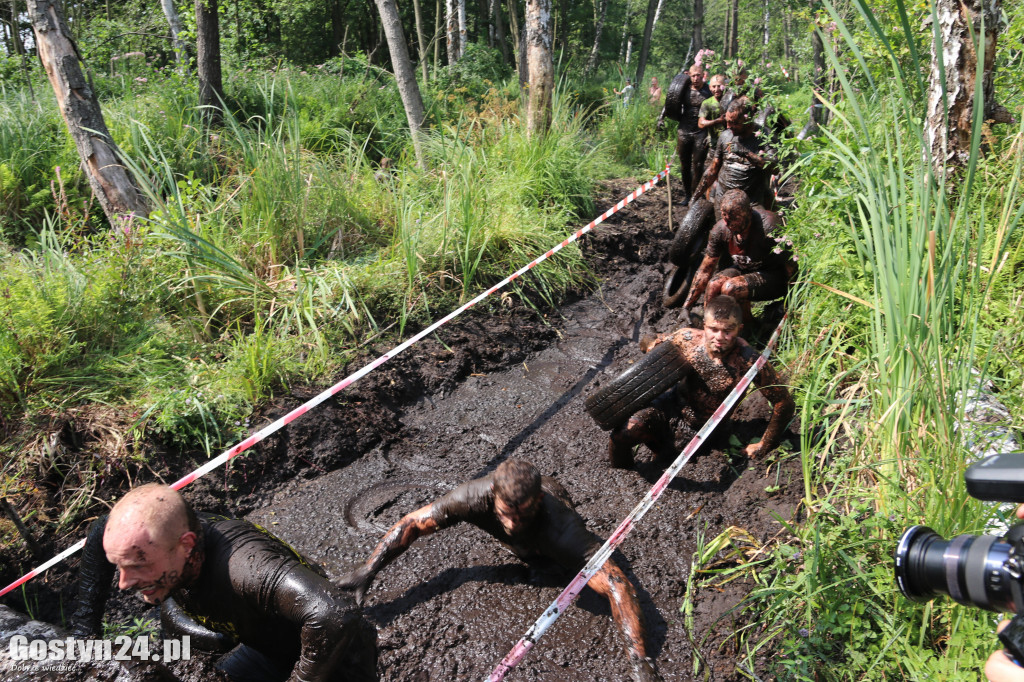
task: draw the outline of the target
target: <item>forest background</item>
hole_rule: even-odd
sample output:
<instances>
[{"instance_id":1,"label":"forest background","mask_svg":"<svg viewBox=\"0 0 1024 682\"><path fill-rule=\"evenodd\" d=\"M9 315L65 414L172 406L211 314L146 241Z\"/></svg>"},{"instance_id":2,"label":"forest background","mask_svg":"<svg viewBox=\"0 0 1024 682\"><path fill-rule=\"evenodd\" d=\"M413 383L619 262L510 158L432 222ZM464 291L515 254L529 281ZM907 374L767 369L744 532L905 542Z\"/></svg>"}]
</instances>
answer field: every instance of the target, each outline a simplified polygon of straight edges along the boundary
<instances>
[{"instance_id":1,"label":"forest background","mask_svg":"<svg viewBox=\"0 0 1024 682\"><path fill-rule=\"evenodd\" d=\"M779 355L801 406L797 456L805 471L804 522L757 551L732 538L708 538L693 560L694 579L709 585L744 574L760 585L743 607L759 612L756 626L737 634L740 671L753 669L754 656L771 650L780 679L976 679L995 640L996 615L944 599L915 605L894 589L891 552L905 527L924 522L944 536L980 532L1009 511L971 500L962 487L963 468L983 450L1012 445L1019 430L1024 356L1017 313L1021 299L1021 129L990 122L983 77L967 93L978 105L959 124L963 154L934 162L928 107L932 46L947 44L937 27L947 2L686 0L555 2L545 17L553 68L550 107L539 128L529 126L530 93L543 89L526 73L532 2L393 3L424 110L417 122L396 83L385 0L289 0L61 2L90 88L147 211L114 215L96 198L38 57L30 9L20 0L0 2L0 453L0 533L10 576L33 562L16 522L36 537L64 536L101 505L100 487L144 476L153 447L180 454L183 471L247 435L252 412L291 385L328 385L369 342L402 338L540 254L593 214L594 189L604 178L653 175L672 154L674 131L654 129L659 106L647 103L650 75L667 84L699 54L712 70L733 75L743 61L771 102L802 128L816 103L817 134L781 142L800 189L783 237L795 247L802 271ZM976 34L999 36L966 50L989 60L995 98L1021 121L1022 6L998 2ZM573 247L532 271L510 294L543 311L593 278ZM639 84L628 107L616 96L627 76ZM987 424L978 424L977 397L987 399ZM422 124L419 149L409 133Z\"/></svg>"}]
</instances>

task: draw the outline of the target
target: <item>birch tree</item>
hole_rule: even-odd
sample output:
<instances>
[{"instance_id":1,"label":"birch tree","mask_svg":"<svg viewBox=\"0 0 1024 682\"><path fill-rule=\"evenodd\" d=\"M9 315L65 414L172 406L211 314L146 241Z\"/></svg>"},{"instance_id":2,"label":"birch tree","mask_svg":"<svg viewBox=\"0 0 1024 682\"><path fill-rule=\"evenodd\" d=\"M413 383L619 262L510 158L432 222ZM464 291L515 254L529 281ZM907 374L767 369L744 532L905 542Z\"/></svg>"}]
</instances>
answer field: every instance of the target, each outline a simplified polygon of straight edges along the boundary
<instances>
[{"instance_id":1,"label":"birch tree","mask_svg":"<svg viewBox=\"0 0 1024 682\"><path fill-rule=\"evenodd\" d=\"M408 51L399 13L395 0L375 0L380 14L400 95L402 99L410 128L417 164L420 168L424 168L425 161L422 147L421 130L424 119L424 106Z\"/></svg>"},{"instance_id":2,"label":"birch tree","mask_svg":"<svg viewBox=\"0 0 1024 682\"><path fill-rule=\"evenodd\" d=\"M596 66L599 54L600 42L607 11L607 6L608 0L600 0L599 5L595 0L595 32L594 39L591 51L585 66L584 73L585 78L591 74Z\"/></svg>"},{"instance_id":3,"label":"birch tree","mask_svg":"<svg viewBox=\"0 0 1024 682\"><path fill-rule=\"evenodd\" d=\"M974 106L975 79L981 69L983 119L1003 123L1013 122L1013 118L1005 108L996 103L994 89L995 60L998 28L1001 11L1001 0L935 0L936 25L932 51L928 95L926 132L936 170L940 175L948 165L959 166L966 162L969 155ZM971 36L972 29L979 42L973 42Z\"/></svg>"},{"instance_id":4,"label":"birch tree","mask_svg":"<svg viewBox=\"0 0 1024 682\"><path fill-rule=\"evenodd\" d=\"M659 0L649 0L644 32L638 64L636 80L638 88L642 84L645 70L650 48L651 36L653 31L655 15L657 10Z\"/></svg>"},{"instance_id":5,"label":"birch tree","mask_svg":"<svg viewBox=\"0 0 1024 682\"><path fill-rule=\"evenodd\" d=\"M189 56L187 46L179 36L181 32L181 23L173 0L161 0L161 7L169 25L178 68L181 73L187 73Z\"/></svg>"},{"instance_id":6,"label":"birch tree","mask_svg":"<svg viewBox=\"0 0 1024 682\"><path fill-rule=\"evenodd\" d=\"M423 81L426 83L428 79L428 65L427 50L424 33L420 4L420 0L413 0L414 13L420 60Z\"/></svg>"},{"instance_id":7,"label":"birch tree","mask_svg":"<svg viewBox=\"0 0 1024 682\"><path fill-rule=\"evenodd\" d=\"M529 85L527 116L527 134L531 137L544 135L550 126L553 88L552 31L551 0L527 0L525 21L526 27L526 50Z\"/></svg>"},{"instance_id":8,"label":"birch tree","mask_svg":"<svg viewBox=\"0 0 1024 682\"><path fill-rule=\"evenodd\" d=\"M54 0L27 0L27 10L33 27L37 52L55 93L58 106L81 159L83 169L95 196L111 225L117 226L133 216L147 216L149 209L143 197L136 187L108 130L98 102L81 68L82 58L58 6Z\"/></svg>"}]
</instances>

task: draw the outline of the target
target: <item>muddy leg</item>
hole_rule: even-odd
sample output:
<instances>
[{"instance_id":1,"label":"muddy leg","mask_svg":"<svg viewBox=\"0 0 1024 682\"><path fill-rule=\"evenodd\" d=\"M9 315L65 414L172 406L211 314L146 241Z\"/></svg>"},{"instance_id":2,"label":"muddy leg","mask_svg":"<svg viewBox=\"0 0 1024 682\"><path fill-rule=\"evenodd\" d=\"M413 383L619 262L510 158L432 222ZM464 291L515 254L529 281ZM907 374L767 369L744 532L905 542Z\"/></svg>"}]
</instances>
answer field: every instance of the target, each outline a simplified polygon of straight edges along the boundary
<instances>
[{"instance_id":1,"label":"muddy leg","mask_svg":"<svg viewBox=\"0 0 1024 682\"><path fill-rule=\"evenodd\" d=\"M754 321L752 314L750 290L746 279L742 277L732 277L725 281L721 285L721 294L732 296L738 303L743 313L743 323L750 329Z\"/></svg>"},{"instance_id":2,"label":"muddy leg","mask_svg":"<svg viewBox=\"0 0 1024 682\"><path fill-rule=\"evenodd\" d=\"M611 466L618 468L630 468L634 463L633 447L638 444L645 444L659 460L665 457L675 457L674 437L667 419L662 410L652 407L641 411L632 416L625 425L619 427L612 431L609 443L609 458Z\"/></svg>"}]
</instances>

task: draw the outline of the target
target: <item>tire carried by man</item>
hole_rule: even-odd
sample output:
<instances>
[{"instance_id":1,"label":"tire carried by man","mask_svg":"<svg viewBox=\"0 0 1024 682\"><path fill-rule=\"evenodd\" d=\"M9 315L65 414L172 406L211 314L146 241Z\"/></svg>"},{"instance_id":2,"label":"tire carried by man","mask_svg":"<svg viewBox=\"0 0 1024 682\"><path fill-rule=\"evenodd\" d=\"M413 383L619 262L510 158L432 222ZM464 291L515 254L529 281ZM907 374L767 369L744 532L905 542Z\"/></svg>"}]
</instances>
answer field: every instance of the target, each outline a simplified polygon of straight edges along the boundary
<instances>
[{"instance_id":1,"label":"tire carried by man","mask_svg":"<svg viewBox=\"0 0 1024 682\"><path fill-rule=\"evenodd\" d=\"M589 396L585 401L585 409L602 430L611 430L625 423L632 415L648 406L652 401L677 383L683 376L687 365L684 356L671 344L661 344L648 353L632 367Z\"/></svg>"}]
</instances>

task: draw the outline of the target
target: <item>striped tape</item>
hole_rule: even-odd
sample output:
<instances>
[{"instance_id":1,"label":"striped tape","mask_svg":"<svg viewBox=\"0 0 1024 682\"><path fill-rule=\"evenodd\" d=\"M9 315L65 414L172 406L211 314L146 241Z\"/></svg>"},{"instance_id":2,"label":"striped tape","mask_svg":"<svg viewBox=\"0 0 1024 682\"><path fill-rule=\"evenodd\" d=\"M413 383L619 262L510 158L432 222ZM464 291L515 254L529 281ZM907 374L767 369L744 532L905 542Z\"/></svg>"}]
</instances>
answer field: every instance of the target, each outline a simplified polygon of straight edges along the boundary
<instances>
[{"instance_id":1,"label":"striped tape","mask_svg":"<svg viewBox=\"0 0 1024 682\"><path fill-rule=\"evenodd\" d=\"M753 379L766 363L777 341L788 313L782 319L769 340L764 351L710 418L634 509L620 524L604 544L512 649L486 678L487 682L500 682L511 669L516 666L559 617L567 609L589 581L600 569L637 523L653 506L669 484L710 434L725 417L749 386Z\"/></svg>"},{"instance_id":2,"label":"striped tape","mask_svg":"<svg viewBox=\"0 0 1024 682\"><path fill-rule=\"evenodd\" d=\"M667 164L664 170L633 191L597 218L536 259L404 342L318 395L175 482L171 487L178 490L222 465L343 390L356 381L405 350L446 323L473 307L482 300L512 282L584 235L648 191L669 173L671 164ZM86 541L82 540L47 562L0 590L1 597L84 547Z\"/></svg>"}]
</instances>

